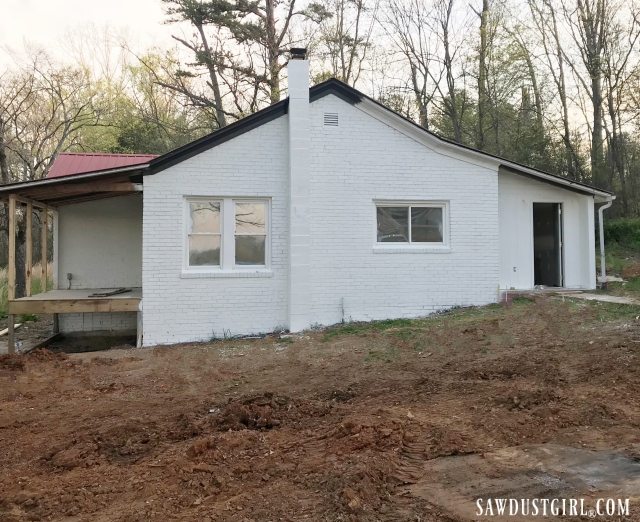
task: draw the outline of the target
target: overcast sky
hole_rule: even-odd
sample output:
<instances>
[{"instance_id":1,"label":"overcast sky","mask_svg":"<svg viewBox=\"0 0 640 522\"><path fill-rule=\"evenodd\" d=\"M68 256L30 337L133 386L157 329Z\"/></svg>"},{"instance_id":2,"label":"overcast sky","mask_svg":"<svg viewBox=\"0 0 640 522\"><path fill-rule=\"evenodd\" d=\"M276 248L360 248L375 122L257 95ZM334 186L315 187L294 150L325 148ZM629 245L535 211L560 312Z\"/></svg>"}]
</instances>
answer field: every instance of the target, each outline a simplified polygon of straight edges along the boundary
<instances>
[{"instance_id":1,"label":"overcast sky","mask_svg":"<svg viewBox=\"0 0 640 522\"><path fill-rule=\"evenodd\" d=\"M68 34L104 32L104 27L109 27L109 32L117 35L124 36L137 51L153 46L166 47L174 47L169 35L177 29L163 23L165 19L164 8L160 0L0 0L2 11L0 18L0 65L5 67L12 62L12 54L24 52L25 44L46 49L57 59L63 58L68 52Z\"/></svg>"}]
</instances>

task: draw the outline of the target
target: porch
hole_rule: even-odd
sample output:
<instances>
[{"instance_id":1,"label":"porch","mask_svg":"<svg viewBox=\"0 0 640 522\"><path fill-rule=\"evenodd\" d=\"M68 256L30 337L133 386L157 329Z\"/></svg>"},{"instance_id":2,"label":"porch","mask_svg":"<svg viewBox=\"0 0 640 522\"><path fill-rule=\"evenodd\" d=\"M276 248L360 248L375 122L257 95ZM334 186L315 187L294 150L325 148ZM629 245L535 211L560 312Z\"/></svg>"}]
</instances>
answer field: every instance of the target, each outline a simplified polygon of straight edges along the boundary
<instances>
[{"instance_id":1,"label":"porch","mask_svg":"<svg viewBox=\"0 0 640 522\"><path fill-rule=\"evenodd\" d=\"M73 289L65 290L55 289L38 294L10 300L8 304L8 313L10 318L23 315L53 314L54 321L52 335L60 334L59 314L112 314L120 312L136 313L136 346L141 346L142 340L142 311L141 307L142 297L142 289L138 287L126 289ZM11 319L8 326L9 330L9 351L15 350L14 335L12 331L13 322Z\"/></svg>"},{"instance_id":2,"label":"porch","mask_svg":"<svg viewBox=\"0 0 640 522\"><path fill-rule=\"evenodd\" d=\"M134 182L133 175L139 172L136 167L126 171L108 172L26 182L0 187L0 197L8 203L8 259L7 274L8 352L15 352L14 324L21 315L53 314L53 334L96 331L101 327L113 333L126 329L130 333L136 332L137 345L141 345L142 325L141 257L142 253L142 185ZM39 262L43 266L53 263L53 281L47 281L46 269L33 275L34 233L40 242ZM24 264L17 259L17 228L23 226L24 250ZM16 296L16 274L24 269L25 296ZM32 295L31 277L40 277L42 292ZM36 218L41 225L34 227Z\"/></svg>"}]
</instances>

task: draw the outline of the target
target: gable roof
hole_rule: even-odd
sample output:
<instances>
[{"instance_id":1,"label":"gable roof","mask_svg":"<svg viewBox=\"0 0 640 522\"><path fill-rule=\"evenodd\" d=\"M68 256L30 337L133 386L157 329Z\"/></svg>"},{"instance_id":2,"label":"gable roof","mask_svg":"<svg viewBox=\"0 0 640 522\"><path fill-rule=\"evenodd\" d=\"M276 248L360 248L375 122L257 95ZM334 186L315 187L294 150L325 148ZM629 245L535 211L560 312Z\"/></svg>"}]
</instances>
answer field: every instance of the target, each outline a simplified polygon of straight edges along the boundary
<instances>
[{"instance_id":1,"label":"gable roof","mask_svg":"<svg viewBox=\"0 0 640 522\"><path fill-rule=\"evenodd\" d=\"M421 139L440 151L456 154L464 154L472 161L490 163L498 168L502 167L510 172L534 178L574 191L599 197L607 200L616 199L612 192L554 174L546 172L440 137L354 88L336 79L331 79L309 88L310 103L328 95L334 95L353 105L359 105L369 112L375 112L386 120L389 124ZM94 171L66 177L9 184L0 187L0 194L16 192L22 187L64 182L72 178L75 182L83 178L92 179L125 174L138 181L141 176L152 175L271 121L287 113L288 109L288 98L280 101L185 145L160 156L142 155L148 160L142 163Z\"/></svg>"}]
</instances>

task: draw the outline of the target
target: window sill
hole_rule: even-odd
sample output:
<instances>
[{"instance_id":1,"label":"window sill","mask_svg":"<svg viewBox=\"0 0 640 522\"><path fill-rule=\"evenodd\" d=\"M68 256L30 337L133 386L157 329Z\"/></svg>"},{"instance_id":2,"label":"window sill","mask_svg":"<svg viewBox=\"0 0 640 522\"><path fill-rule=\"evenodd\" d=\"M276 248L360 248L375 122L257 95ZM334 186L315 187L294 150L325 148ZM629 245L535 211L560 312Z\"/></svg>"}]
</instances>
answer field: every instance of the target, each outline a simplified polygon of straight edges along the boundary
<instances>
[{"instance_id":1,"label":"window sill","mask_svg":"<svg viewBox=\"0 0 640 522\"><path fill-rule=\"evenodd\" d=\"M273 271L266 269L248 269L246 270L226 270L204 271L191 271L183 270L180 277L183 279L204 279L227 278L269 278L273 277Z\"/></svg>"},{"instance_id":2,"label":"window sill","mask_svg":"<svg viewBox=\"0 0 640 522\"><path fill-rule=\"evenodd\" d=\"M384 245L375 245L373 248L373 253L380 254L424 254L428 253L443 254L449 253L452 251L450 247L445 245L424 246L422 245L396 245L390 246Z\"/></svg>"}]
</instances>

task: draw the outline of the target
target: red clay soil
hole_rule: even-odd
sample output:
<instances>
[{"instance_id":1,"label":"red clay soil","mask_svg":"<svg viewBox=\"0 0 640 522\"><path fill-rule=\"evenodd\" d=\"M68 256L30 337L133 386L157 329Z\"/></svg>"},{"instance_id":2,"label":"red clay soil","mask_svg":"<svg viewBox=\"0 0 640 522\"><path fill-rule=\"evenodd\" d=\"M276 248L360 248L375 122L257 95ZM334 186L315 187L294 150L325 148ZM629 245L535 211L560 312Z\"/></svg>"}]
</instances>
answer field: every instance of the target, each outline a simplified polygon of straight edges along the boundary
<instances>
[{"instance_id":1,"label":"red clay soil","mask_svg":"<svg viewBox=\"0 0 640 522\"><path fill-rule=\"evenodd\" d=\"M548 299L460 311L425 320L356 325L284 339L273 337L151 349L68 355L40 351L24 356L0 357L0 520L139 521L193 520L204 521L349 520L460 520L433 501L412 496L408 487L422 477L424 462L437 457L487 452L516 445L551 442L570 446L638 452L640 437L640 324L630 307L592 303L572 303ZM640 520L634 504L630 520Z\"/></svg>"}]
</instances>

